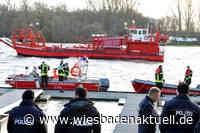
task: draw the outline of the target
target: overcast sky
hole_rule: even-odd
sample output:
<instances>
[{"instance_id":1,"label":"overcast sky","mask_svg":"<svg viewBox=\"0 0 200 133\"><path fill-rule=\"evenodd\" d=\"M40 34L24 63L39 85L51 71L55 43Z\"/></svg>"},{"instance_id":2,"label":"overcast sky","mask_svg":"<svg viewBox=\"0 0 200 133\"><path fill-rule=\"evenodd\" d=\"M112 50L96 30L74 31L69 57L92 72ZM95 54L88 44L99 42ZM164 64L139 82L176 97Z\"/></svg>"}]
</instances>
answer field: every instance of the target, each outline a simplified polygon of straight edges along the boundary
<instances>
[{"instance_id":1,"label":"overcast sky","mask_svg":"<svg viewBox=\"0 0 200 133\"><path fill-rule=\"evenodd\" d=\"M155 18L159 18L163 16L170 15L171 11L171 10L175 5L174 0L139 0L139 5L138 10L143 13L143 15ZM86 3L85 0L29 0L30 4L34 2L35 1L40 1L46 3L50 6L53 6L58 5L62 3L62 4L66 4L66 6L70 9L74 9L81 8L81 9L86 7ZM200 0L193 0L193 5L194 5L196 9L200 9ZM11 1L15 1L16 4L19 5L21 0L13 0ZM0 0L1 3L6 1L4 0Z\"/></svg>"}]
</instances>

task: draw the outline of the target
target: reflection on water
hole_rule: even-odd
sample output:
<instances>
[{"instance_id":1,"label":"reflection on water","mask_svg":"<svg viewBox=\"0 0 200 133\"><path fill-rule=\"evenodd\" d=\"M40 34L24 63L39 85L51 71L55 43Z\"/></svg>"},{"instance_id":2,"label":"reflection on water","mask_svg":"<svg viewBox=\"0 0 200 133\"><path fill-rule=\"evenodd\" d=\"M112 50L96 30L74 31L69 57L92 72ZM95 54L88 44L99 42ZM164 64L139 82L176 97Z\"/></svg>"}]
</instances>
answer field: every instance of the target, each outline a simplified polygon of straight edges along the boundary
<instances>
[{"instance_id":1,"label":"reflection on water","mask_svg":"<svg viewBox=\"0 0 200 133\"><path fill-rule=\"evenodd\" d=\"M118 106L118 103L116 102L106 102L94 101L94 105L103 116L119 116L120 112L121 113L123 106ZM58 116L61 110L63 109L64 105L64 104L68 103L68 100L57 100L53 99L46 103L39 103L39 105L44 111L47 116ZM102 133L112 133L116 125L117 124L107 123L103 123L102 126ZM48 124L48 133L53 133L54 131L54 129L55 123L52 122Z\"/></svg>"}]
</instances>

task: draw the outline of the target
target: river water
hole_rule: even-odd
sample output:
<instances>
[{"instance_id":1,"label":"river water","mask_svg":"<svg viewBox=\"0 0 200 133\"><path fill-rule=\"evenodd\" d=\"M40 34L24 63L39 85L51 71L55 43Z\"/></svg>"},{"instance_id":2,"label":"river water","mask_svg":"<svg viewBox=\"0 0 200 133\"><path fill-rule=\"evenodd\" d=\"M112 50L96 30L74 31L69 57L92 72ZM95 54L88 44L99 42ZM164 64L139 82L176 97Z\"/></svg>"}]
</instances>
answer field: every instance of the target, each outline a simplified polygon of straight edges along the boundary
<instances>
[{"instance_id":1,"label":"river water","mask_svg":"<svg viewBox=\"0 0 200 133\"><path fill-rule=\"evenodd\" d=\"M200 57L200 47L182 47L166 46L165 49L165 59L164 63L144 61L138 60L106 60L100 59L96 60L94 59L90 59L89 62L88 76L90 77L105 78L109 78L110 82L110 86L109 90L116 91L134 91L131 84L131 80L135 79L154 80L155 71L159 64L163 64L164 74L165 79L166 83L177 84L179 80L183 80L187 65L190 65L193 71L193 75L191 87L196 87L200 80L200 65L199 61ZM25 73L25 66L29 66L31 72L32 66L39 66L42 61L46 61L47 65L48 63L52 69L57 67L60 63L60 59L45 58L31 57L21 57L17 56L16 52L10 48L0 43L0 78L1 84L5 80L8 74L21 73ZM76 58L69 58L64 60L64 62L68 62L71 68L77 60ZM50 73L52 74L52 70Z\"/></svg>"},{"instance_id":2,"label":"river water","mask_svg":"<svg viewBox=\"0 0 200 133\"><path fill-rule=\"evenodd\" d=\"M90 59L89 62L88 77L109 78L110 82L110 91L134 91L131 84L131 80L135 79L154 80L154 76L156 68L161 64L163 65L165 81L168 83L177 84L179 80L183 80L187 65L190 65L193 71L193 75L191 87L196 87L200 80L200 65L199 61L200 57L200 47L185 47L165 46L165 59L164 63L144 61L138 60L106 60L100 59L96 60L94 59ZM54 68L58 66L60 62L60 59L45 58L27 57L21 57L17 56L16 52L10 48L0 43L0 82L1 86L6 86L4 82L6 78L9 74L21 73L25 73L25 66L29 66L30 70L31 70L33 66L39 66L43 60L52 68ZM117 115L122 111L122 107L113 102L95 102L95 105L102 114L109 115ZM40 104L40 105L48 115L58 115L63 106L67 101L65 100L52 100L46 104ZM114 125L103 125L103 132L105 133L109 132L114 129ZM69 58L63 60L69 64L71 68L77 60L76 58ZM53 133L52 125L49 128L49 133ZM111 104L114 109L110 109Z\"/></svg>"}]
</instances>

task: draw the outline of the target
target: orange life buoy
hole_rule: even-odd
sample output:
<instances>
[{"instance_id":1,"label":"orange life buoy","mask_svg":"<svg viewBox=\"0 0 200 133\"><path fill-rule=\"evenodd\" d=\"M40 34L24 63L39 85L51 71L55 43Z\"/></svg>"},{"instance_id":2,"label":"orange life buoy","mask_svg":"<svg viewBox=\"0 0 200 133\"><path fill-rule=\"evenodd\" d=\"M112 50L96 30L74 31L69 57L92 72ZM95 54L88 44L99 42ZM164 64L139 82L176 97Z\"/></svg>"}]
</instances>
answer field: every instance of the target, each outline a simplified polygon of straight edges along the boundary
<instances>
[{"instance_id":1,"label":"orange life buoy","mask_svg":"<svg viewBox=\"0 0 200 133\"><path fill-rule=\"evenodd\" d=\"M71 71L71 75L75 77L79 76L80 74L81 76L82 71L81 73L81 69L79 65L77 64L76 64L72 67Z\"/></svg>"}]
</instances>

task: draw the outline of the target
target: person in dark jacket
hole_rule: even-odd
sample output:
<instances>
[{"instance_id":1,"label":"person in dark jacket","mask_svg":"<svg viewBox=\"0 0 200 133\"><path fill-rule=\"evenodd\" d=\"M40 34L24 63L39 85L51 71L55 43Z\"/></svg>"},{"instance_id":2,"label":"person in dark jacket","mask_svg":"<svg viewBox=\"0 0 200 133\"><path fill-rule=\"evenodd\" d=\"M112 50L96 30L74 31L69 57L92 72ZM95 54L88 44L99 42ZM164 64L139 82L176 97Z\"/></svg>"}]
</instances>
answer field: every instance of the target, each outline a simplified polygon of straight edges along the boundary
<instances>
[{"instance_id":1,"label":"person in dark jacket","mask_svg":"<svg viewBox=\"0 0 200 133\"><path fill-rule=\"evenodd\" d=\"M188 96L188 93L189 89L187 84L180 82L177 89L177 96L171 100L170 100L164 104L163 110L161 114L161 122L160 129L161 133L192 133L194 132L194 128L200 117L200 109L196 104L192 103ZM164 120L168 119L168 120L164 122ZM187 122L186 120L191 120Z\"/></svg>"},{"instance_id":2,"label":"person in dark jacket","mask_svg":"<svg viewBox=\"0 0 200 133\"><path fill-rule=\"evenodd\" d=\"M58 121L55 127L55 133L101 133L100 115L96 108L94 107L92 102L86 98L87 92L84 88L76 88L75 93L75 99L71 100L68 104L65 105L59 116L59 119L64 119L68 121L66 124L66 122L64 123L60 121Z\"/></svg>"},{"instance_id":3,"label":"person in dark jacket","mask_svg":"<svg viewBox=\"0 0 200 133\"><path fill-rule=\"evenodd\" d=\"M156 110L154 110L154 103L158 101L159 101L161 93L160 89L156 87L152 87L149 91L149 92L148 96L145 97L139 105L139 114L138 118L139 117L142 119L147 119L148 123L143 123L143 122L138 125L138 133L155 133L156 131L156 123L149 123L151 122L149 118L151 117L155 119L156 121L158 117L157 111L156 113Z\"/></svg>"},{"instance_id":4,"label":"person in dark jacket","mask_svg":"<svg viewBox=\"0 0 200 133\"><path fill-rule=\"evenodd\" d=\"M38 106L34 104L33 99L34 99L34 95L33 91L29 90L28 90L24 92L22 98L23 99L20 105L14 108L9 112L9 116L7 126L8 133L47 133L46 125L41 123L40 120L40 118L45 117L44 113L43 112Z\"/></svg>"},{"instance_id":5,"label":"person in dark jacket","mask_svg":"<svg viewBox=\"0 0 200 133\"><path fill-rule=\"evenodd\" d=\"M195 133L200 133L200 120L199 120L195 127L194 132Z\"/></svg>"}]
</instances>

